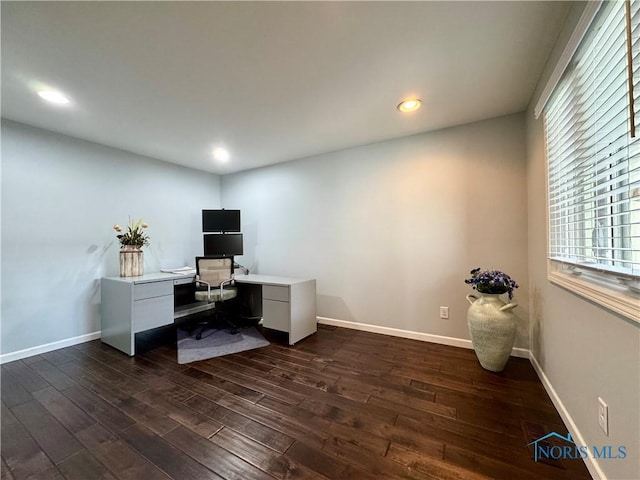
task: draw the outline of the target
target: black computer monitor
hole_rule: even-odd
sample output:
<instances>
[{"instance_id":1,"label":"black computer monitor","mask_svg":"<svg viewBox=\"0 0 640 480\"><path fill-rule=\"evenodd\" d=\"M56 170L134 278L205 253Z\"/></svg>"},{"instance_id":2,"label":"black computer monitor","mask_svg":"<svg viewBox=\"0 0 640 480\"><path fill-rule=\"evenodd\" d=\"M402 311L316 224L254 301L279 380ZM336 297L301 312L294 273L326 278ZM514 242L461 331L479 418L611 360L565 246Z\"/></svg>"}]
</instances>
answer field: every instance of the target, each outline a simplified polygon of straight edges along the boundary
<instances>
[{"instance_id":1,"label":"black computer monitor","mask_svg":"<svg viewBox=\"0 0 640 480\"><path fill-rule=\"evenodd\" d=\"M239 255L243 255L243 235L240 233L233 233L231 234L211 234L203 235L204 241L204 256L229 257Z\"/></svg>"},{"instance_id":2,"label":"black computer monitor","mask_svg":"<svg viewBox=\"0 0 640 480\"><path fill-rule=\"evenodd\" d=\"M202 209L202 228L203 232L241 232L240 210L228 210L224 209L212 210L206 210Z\"/></svg>"}]
</instances>

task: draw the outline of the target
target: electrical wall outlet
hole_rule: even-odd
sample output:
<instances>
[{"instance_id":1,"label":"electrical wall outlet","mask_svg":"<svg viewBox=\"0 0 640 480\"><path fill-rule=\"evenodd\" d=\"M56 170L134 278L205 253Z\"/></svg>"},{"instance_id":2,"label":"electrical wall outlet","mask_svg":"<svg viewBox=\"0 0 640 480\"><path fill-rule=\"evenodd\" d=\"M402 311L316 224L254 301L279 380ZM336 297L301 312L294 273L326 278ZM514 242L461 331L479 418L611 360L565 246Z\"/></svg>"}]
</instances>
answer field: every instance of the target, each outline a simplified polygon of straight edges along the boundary
<instances>
[{"instance_id":1,"label":"electrical wall outlet","mask_svg":"<svg viewBox=\"0 0 640 480\"><path fill-rule=\"evenodd\" d=\"M449 317L449 307L445 306L440 306L440 318L443 319L448 319Z\"/></svg>"},{"instance_id":2,"label":"electrical wall outlet","mask_svg":"<svg viewBox=\"0 0 640 480\"><path fill-rule=\"evenodd\" d=\"M608 405L604 402L602 398L598 397L598 422L600 427L608 437Z\"/></svg>"}]
</instances>

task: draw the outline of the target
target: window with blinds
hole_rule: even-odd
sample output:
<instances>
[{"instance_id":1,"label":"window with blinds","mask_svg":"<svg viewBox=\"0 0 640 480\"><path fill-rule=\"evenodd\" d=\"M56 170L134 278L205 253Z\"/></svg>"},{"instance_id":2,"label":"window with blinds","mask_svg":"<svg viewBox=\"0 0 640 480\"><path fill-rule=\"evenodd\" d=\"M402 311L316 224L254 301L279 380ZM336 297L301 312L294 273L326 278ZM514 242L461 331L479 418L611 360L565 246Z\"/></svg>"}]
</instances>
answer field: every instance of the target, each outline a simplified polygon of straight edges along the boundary
<instances>
[{"instance_id":1,"label":"window with blinds","mask_svg":"<svg viewBox=\"0 0 640 480\"><path fill-rule=\"evenodd\" d=\"M548 166L549 259L574 276L584 273L599 280L622 285L634 296L640 291L640 139L632 137L636 121L640 119L640 0L604 2L586 33L572 60L555 89L544 111Z\"/></svg>"}]
</instances>

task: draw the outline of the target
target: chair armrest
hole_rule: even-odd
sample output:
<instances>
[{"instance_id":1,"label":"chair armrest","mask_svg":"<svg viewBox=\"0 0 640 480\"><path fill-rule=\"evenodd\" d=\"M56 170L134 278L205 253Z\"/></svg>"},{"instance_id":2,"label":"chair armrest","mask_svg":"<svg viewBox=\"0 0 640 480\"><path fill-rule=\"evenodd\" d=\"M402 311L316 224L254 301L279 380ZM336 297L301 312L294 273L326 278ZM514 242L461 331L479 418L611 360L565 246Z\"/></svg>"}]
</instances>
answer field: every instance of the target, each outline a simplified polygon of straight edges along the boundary
<instances>
[{"instance_id":1,"label":"chair armrest","mask_svg":"<svg viewBox=\"0 0 640 480\"><path fill-rule=\"evenodd\" d=\"M207 282L199 279L200 278L196 277L195 282L197 287L199 283L205 284L207 287L207 298L210 299L211 291L211 287L210 283Z\"/></svg>"},{"instance_id":2,"label":"chair armrest","mask_svg":"<svg viewBox=\"0 0 640 480\"><path fill-rule=\"evenodd\" d=\"M223 292L223 288L225 284L231 284L234 282L234 278L232 276L231 278L224 280L219 284L220 292L222 298Z\"/></svg>"}]
</instances>

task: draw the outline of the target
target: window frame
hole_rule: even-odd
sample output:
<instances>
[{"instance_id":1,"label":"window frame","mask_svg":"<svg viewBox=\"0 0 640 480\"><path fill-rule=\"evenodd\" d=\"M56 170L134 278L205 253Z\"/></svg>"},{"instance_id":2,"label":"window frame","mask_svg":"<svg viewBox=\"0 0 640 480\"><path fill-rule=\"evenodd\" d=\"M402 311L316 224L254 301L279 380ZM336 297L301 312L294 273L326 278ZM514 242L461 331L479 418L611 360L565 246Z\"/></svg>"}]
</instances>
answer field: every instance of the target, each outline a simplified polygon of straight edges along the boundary
<instances>
[{"instance_id":1,"label":"window frame","mask_svg":"<svg viewBox=\"0 0 640 480\"><path fill-rule=\"evenodd\" d=\"M584 265L577 261L564 261L558 256L552 257L551 250L552 220L550 196L551 190L547 116L545 113L543 122L546 166L546 217L547 233L546 237L547 265L547 278L551 282L631 320L640 323L640 276L633 269L629 273L622 269L617 273L615 266L609 266L605 269L599 268L597 263ZM595 12L592 7L591 12L584 12L583 17L591 16L589 23L581 22L571 38L579 40L572 45L568 45L565 50L572 49L571 57L563 60L565 64L560 75L554 70L555 79L551 89L547 85L545 98L540 100L536 109L536 115L540 114L539 106L544 107L560 82L562 74L566 70L584 37L589 30L599 8ZM589 248L586 241L584 246L568 244L570 248ZM614 200L605 206L610 209L618 202ZM634 224L630 219L626 228L631 228ZM615 265L616 261L612 256L611 265ZM611 225L605 228L613 229L618 227ZM616 251L612 243L610 251ZM579 233L587 232L583 227ZM606 250L610 247L605 247L601 250ZM631 213L638 213L634 209ZM631 196L629 202L634 200Z\"/></svg>"},{"instance_id":2,"label":"window frame","mask_svg":"<svg viewBox=\"0 0 640 480\"><path fill-rule=\"evenodd\" d=\"M618 277L593 270L579 267L548 258L547 263L547 278L551 282L633 321L640 324L640 294L629 289L632 284L634 289L640 293L640 281Z\"/></svg>"}]
</instances>

